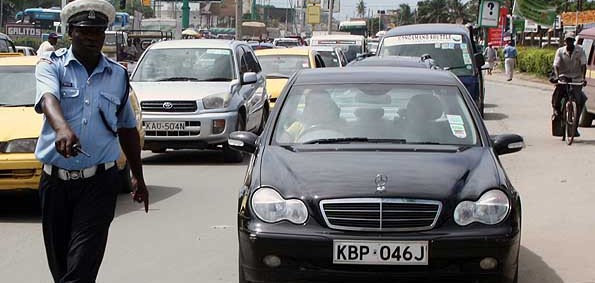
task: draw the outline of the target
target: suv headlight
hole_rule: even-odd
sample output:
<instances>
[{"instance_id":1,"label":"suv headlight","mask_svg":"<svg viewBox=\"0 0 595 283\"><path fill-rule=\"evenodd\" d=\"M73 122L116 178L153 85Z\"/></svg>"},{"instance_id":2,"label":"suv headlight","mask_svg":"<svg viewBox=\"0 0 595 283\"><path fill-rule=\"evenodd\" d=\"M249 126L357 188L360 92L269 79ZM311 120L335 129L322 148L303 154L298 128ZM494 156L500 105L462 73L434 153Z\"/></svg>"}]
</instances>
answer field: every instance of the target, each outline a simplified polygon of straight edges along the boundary
<instances>
[{"instance_id":1,"label":"suv headlight","mask_svg":"<svg viewBox=\"0 0 595 283\"><path fill-rule=\"evenodd\" d=\"M28 138L26 139L17 139L9 141L7 143L3 151L5 153L31 153L35 152L35 151L37 140L36 138Z\"/></svg>"},{"instance_id":2,"label":"suv headlight","mask_svg":"<svg viewBox=\"0 0 595 283\"><path fill-rule=\"evenodd\" d=\"M476 201L463 201L458 204L454 212L454 220L458 225L465 226L475 222L491 225L497 224L504 220L510 210L510 202L506 194L500 190L494 189L485 193Z\"/></svg>"},{"instance_id":3,"label":"suv headlight","mask_svg":"<svg viewBox=\"0 0 595 283\"><path fill-rule=\"evenodd\" d=\"M298 199L284 199L276 190L269 188L260 188L253 194L251 204L252 204L252 208L258 218L265 222L272 223L287 220L295 224L301 224L305 223L308 217L308 211L304 202Z\"/></svg>"},{"instance_id":4,"label":"suv headlight","mask_svg":"<svg viewBox=\"0 0 595 283\"><path fill-rule=\"evenodd\" d=\"M227 93L220 93L211 95L206 97L202 99L203 105L205 109L218 109L225 108L230 105L229 104L231 100L231 94L226 92Z\"/></svg>"}]
</instances>

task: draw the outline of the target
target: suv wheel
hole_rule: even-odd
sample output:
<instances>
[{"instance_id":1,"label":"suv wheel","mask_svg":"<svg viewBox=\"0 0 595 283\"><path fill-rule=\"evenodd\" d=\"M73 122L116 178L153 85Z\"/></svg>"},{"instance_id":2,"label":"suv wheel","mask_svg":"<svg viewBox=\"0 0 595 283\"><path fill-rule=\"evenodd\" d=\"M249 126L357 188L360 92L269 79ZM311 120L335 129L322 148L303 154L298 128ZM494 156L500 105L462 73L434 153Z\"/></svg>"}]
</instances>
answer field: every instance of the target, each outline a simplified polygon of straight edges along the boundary
<instances>
[{"instance_id":1,"label":"suv wheel","mask_svg":"<svg viewBox=\"0 0 595 283\"><path fill-rule=\"evenodd\" d=\"M229 163L239 163L243 161L243 153L234 149L230 148L228 144L227 143L223 145L223 152L224 162ZM236 131L241 131L245 130L245 118L240 114L238 115L237 126Z\"/></svg>"}]
</instances>

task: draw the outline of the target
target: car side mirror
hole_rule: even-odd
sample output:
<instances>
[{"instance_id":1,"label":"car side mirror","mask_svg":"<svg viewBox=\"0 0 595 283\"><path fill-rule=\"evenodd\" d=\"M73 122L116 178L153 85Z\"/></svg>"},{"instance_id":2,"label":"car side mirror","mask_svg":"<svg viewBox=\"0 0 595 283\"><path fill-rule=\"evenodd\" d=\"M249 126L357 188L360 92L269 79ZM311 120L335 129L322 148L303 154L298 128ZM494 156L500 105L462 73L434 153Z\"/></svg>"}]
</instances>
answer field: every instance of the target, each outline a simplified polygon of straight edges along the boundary
<instances>
[{"instance_id":1,"label":"car side mirror","mask_svg":"<svg viewBox=\"0 0 595 283\"><path fill-rule=\"evenodd\" d=\"M492 141L494 150L497 155L502 155L517 152L521 150L525 147L524 141L522 137L518 135L514 134L504 134L502 135L491 136Z\"/></svg>"},{"instance_id":2,"label":"car side mirror","mask_svg":"<svg viewBox=\"0 0 595 283\"><path fill-rule=\"evenodd\" d=\"M485 64L485 59L482 53L477 53L473 55L477 66L481 67L482 66Z\"/></svg>"},{"instance_id":3,"label":"car side mirror","mask_svg":"<svg viewBox=\"0 0 595 283\"><path fill-rule=\"evenodd\" d=\"M247 72L243 74L242 79L242 84L252 84L257 82L257 74L254 72Z\"/></svg>"},{"instance_id":4,"label":"car side mirror","mask_svg":"<svg viewBox=\"0 0 595 283\"><path fill-rule=\"evenodd\" d=\"M228 138L228 143L230 147L236 150L246 152L252 154L256 152L257 145L256 144L258 137L256 134L250 132L242 131L237 131L231 133Z\"/></svg>"}]
</instances>

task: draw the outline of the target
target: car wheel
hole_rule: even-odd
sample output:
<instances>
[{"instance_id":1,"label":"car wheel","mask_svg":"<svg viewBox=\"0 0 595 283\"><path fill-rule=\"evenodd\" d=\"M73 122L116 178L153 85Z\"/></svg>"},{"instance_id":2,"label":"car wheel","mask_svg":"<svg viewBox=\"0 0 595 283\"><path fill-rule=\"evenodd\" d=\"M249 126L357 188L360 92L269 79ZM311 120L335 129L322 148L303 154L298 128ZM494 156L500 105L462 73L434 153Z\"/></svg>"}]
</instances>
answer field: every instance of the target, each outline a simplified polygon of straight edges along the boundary
<instances>
[{"instance_id":1,"label":"car wheel","mask_svg":"<svg viewBox=\"0 0 595 283\"><path fill-rule=\"evenodd\" d=\"M582 113L579 120L579 126L582 127L590 127L595 116L587 111L586 106L584 106L583 109Z\"/></svg>"},{"instance_id":2,"label":"car wheel","mask_svg":"<svg viewBox=\"0 0 595 283\"><path fill-rule=\"evenodd\" d=\"M123 193L128 193L132 192L132 182L130 166L127 164L126 165L122 170L119 170L120 181L121 187L120 193L125 194Z\"/></svg>"},{"instance_id":3,"label":"car wheel","mask_svg":"<svg viewBox=\"0 0 595 283\"><path fill-rule=\"evenodd\" d=\"M223 148L224 162L229 163L239 163L243 161L243 153L234 149L232 149L227 143L223 145ZM237 126L236 130L241 131L245 130L245 119L242 115L238 115Z\"/></svg>"},{"instance_id":4,"label":"car wheel","mask_svg":"<svg viewBox=\"0 0 595 283\"><path fill-rule=\"evenodd\" d=\"M268 119L270 113L269 109L267 105L266 104L263 108L263 112L261 122L259 128L257 132L257 134L261 134L264 130L264 128Z\"/></svg>"}]
</instances>

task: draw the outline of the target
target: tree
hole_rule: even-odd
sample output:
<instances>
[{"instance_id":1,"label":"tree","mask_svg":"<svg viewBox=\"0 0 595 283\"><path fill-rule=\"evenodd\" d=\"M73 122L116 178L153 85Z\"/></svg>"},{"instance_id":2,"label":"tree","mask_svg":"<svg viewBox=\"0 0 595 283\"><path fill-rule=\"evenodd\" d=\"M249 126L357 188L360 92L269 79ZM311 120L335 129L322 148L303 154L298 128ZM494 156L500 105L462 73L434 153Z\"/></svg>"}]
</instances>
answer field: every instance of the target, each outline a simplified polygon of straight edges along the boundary
<instances>
[{"instance_id":1,"label":"tree","mask_svg":"<svg viewBox=\"0 0 595 283\"><path fill-rule=\"evenodd\" d=\"M407 4L400 4L398 9L399 13L399 17L397 23L397 25L406 25L414 23L414 15L412 11L410 6Z\"/></svg>"},{"instance_id":2,"label":"tree","mask_svg":"<svg viewBox=\"0 0 595 283\"><path fill-rule=\"evenodd\" d=\"M467 21L469 17L463 3L461 3L461 0L448 0L447 4L448 10L448 17L447 19L449 23L455 23L458 21L456 20L461 20L465 23Z\"/></svg>"},{"instance_id":3,"label":"tree","mask_svg":"<svg viewBox=\"0 0 595 283\"><path fill-rule=\"evenodd\" d=\"M418 13L417 18L417 22L422 23L444 23L448 22L448 6L446 0L424 0L418 2L418 7L417 11Z\"/></svg>"},{"instance_id":4,"label":"tree","mask_svg":"<svg viewBox=\"0 0 595 283\"><path fill-rule=\"evenodd\" d=\"M361 0L357 3L356 10L358 17L363 18L365 17L366 12L366 8L367 8L364 2L364 0Z\"/></svg>"}]
</instances>

